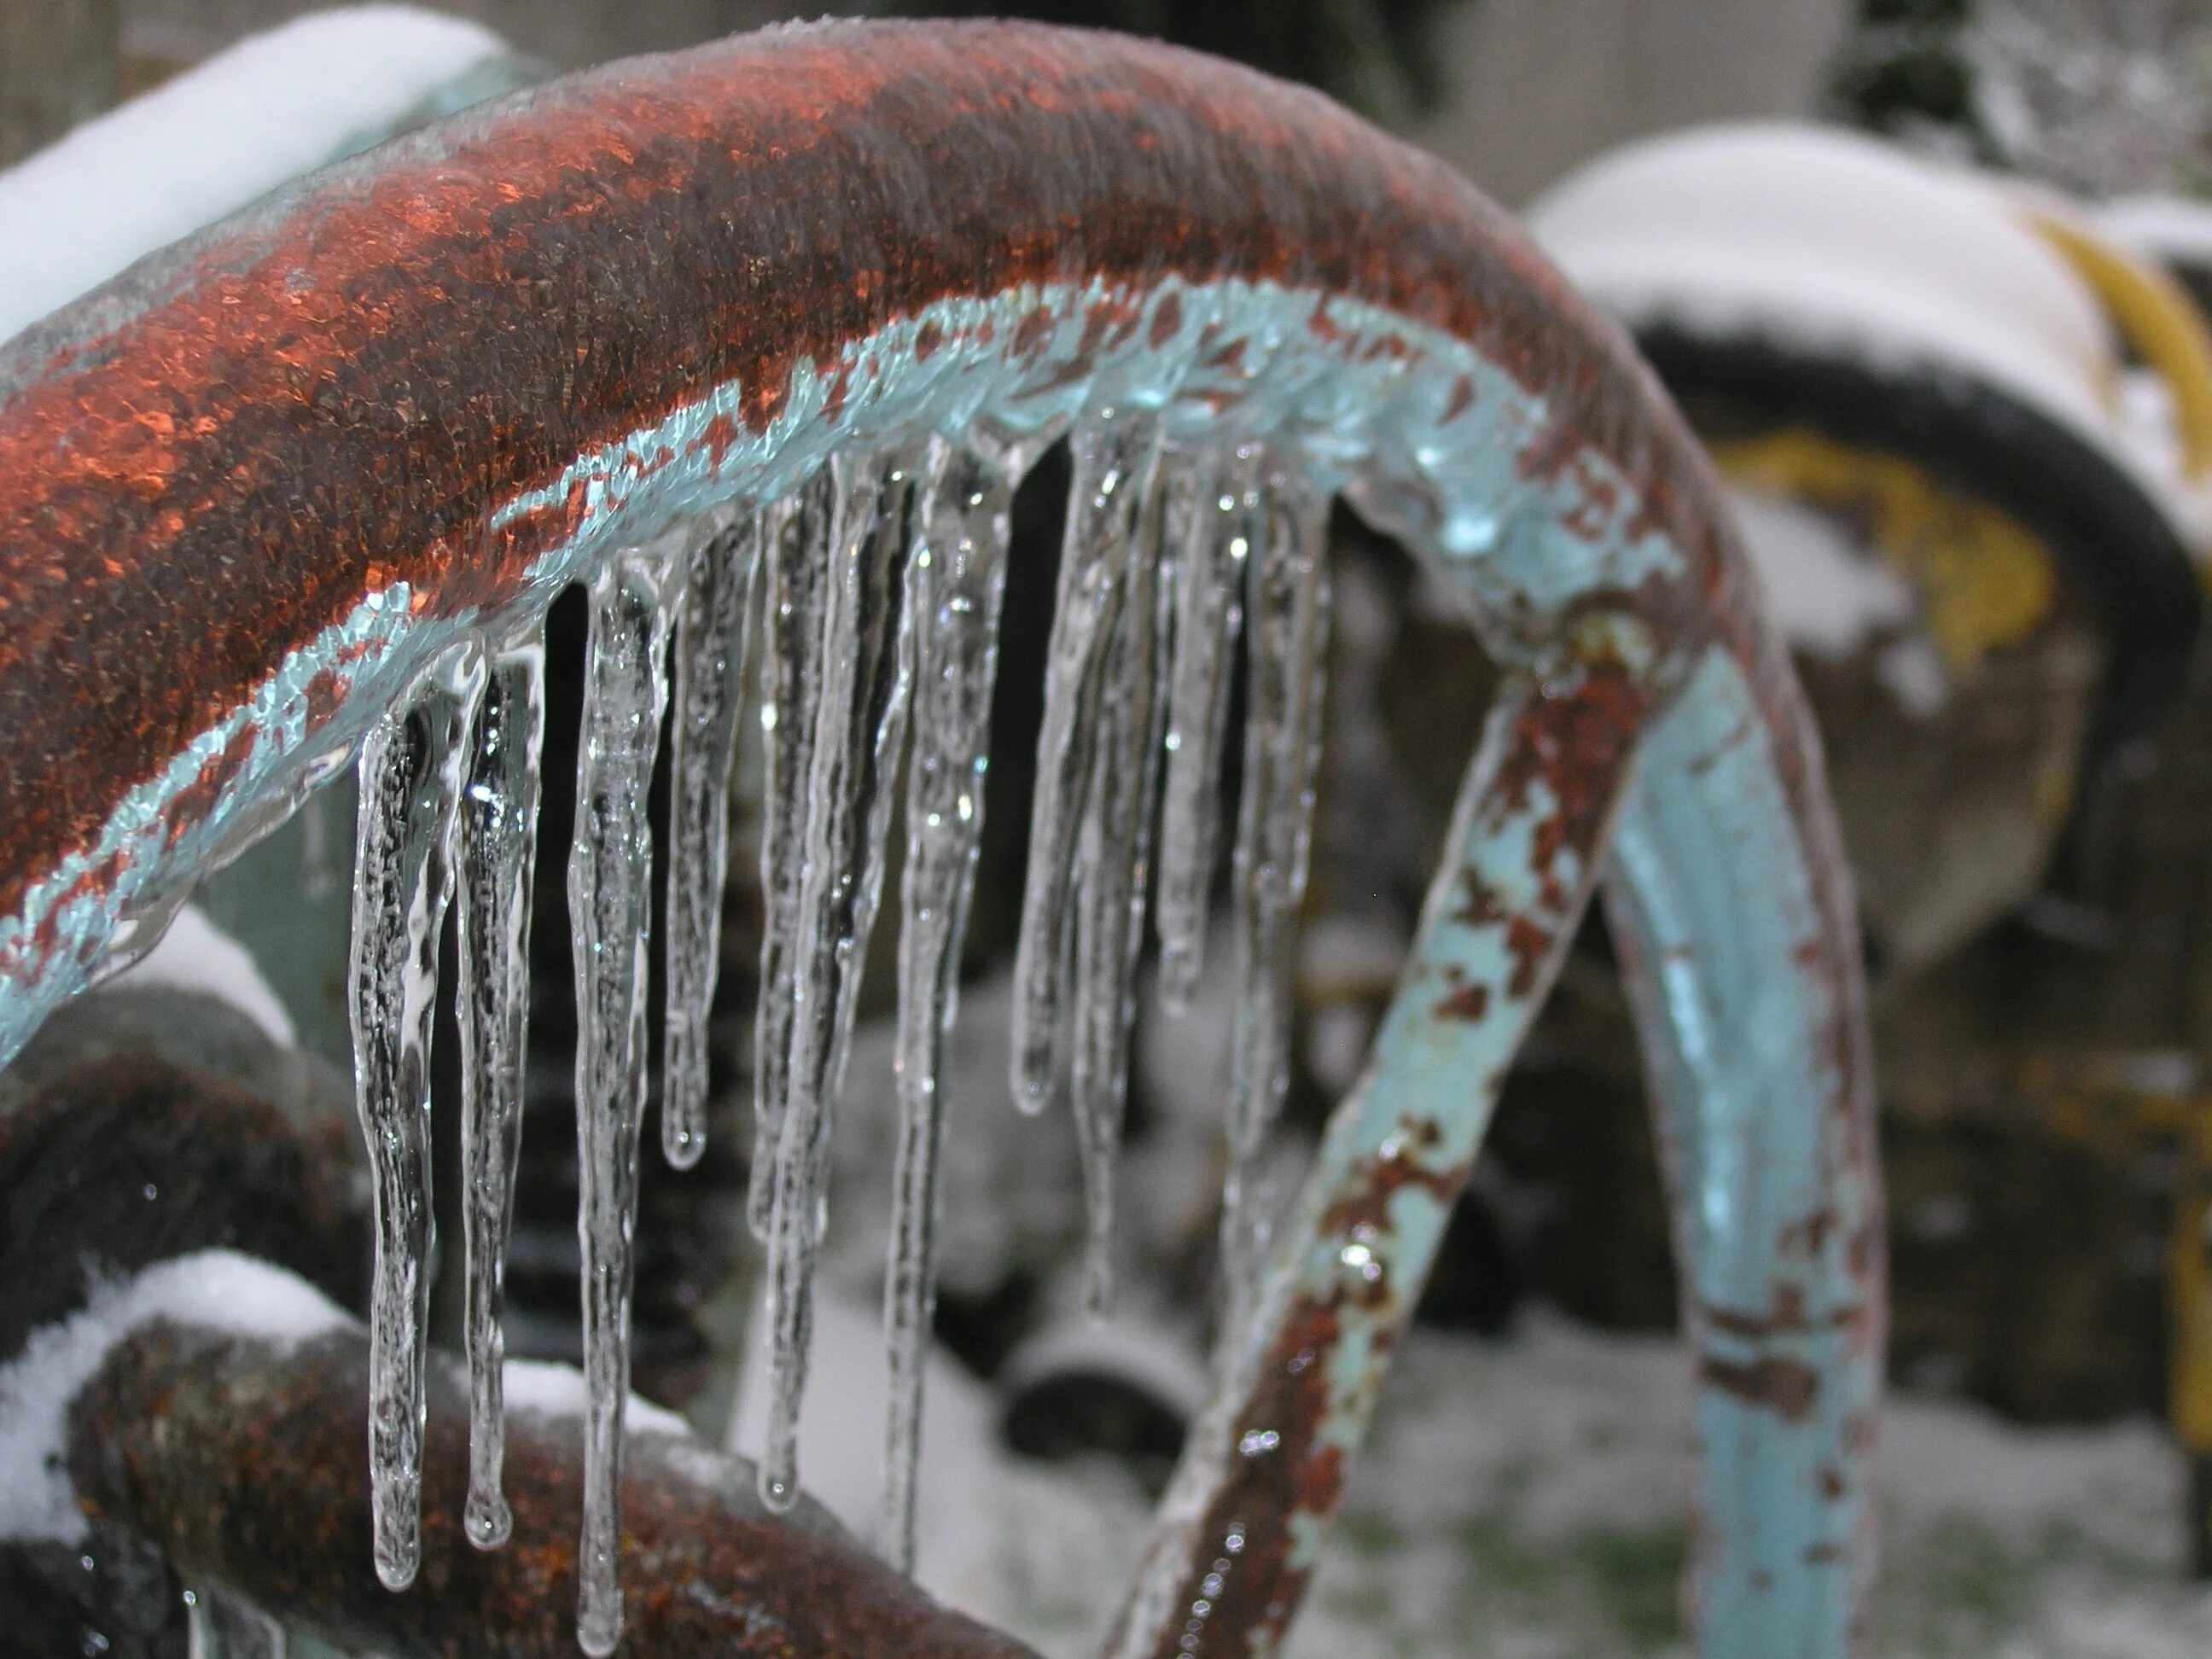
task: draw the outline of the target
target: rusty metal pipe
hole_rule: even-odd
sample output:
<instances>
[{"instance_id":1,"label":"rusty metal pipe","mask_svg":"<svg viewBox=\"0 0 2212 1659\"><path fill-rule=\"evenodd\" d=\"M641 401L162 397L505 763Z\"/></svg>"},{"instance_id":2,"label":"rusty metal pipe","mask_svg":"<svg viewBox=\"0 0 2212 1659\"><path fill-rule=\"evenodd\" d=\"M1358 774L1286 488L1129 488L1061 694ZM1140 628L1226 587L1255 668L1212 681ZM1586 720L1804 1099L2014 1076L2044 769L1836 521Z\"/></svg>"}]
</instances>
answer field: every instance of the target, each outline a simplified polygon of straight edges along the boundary
<instances>
[{"instance_id":1,"label":"rusty metal pipe","mask_svg":"<svg viewBox=\"0 0 2212 1659\"><path fill-rule=\"evenodd\" d=\"M86 1511L155 1540L186 1582L219 1583L289 1624L393 1656L535 1656L573 1652L581 1454L574 1419L519 1412L509 1425L506 1476L515 1532L504 1549L480 1552L464 1535L467 1407L464 1387L445 1365L434 1366L426 1455L422 1571L407 1593L386 1591L370 1567L368 1487L361 1451L366 1435L368 1342L356 1328L295 1344L158 1322L120 1341L71 1409L67 1463ZM687 1438L634 1431L626 1456L623 1553L629 1650L645 1654L835 1655L866 1659L1024 1659L1031 1650L939 1605L812 1510L772 1516L757 1504L752 1467Z\"/></svg>"}]
</instances>

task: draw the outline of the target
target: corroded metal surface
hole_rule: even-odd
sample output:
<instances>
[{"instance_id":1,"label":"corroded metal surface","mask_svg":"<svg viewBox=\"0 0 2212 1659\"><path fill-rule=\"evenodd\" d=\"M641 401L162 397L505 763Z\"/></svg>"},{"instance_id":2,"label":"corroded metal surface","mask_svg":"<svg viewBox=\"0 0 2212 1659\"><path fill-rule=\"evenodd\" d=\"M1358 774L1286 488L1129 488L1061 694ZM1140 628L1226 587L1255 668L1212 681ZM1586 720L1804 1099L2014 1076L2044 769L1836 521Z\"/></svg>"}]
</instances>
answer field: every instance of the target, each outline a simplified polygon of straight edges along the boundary
<instances>
[{"instance_id":1,"label":"corroded metal surface","mask_svg":"<svg viewBox=\"0 0 2212 1659\"><path fill-rule=\"evenodd\" d=\"M393 1655L550 1655L572 1651L581 1459L574 1419L524 1413L511 1425L506 1466L515 1534L501 1551L477 1551L463 1534L467 1410L460 1382L441 1368L433 1376L421 1575L406 1594L386 1592L370 1568L368 1481L358 1451L366 1434L367 1340L352 1330L298 1345L158 1324L127 1338L80 1397L71 1417L70 1466L82 1506L154 1539L189 1581L224 1585L264 1608L333 1639ZM646 1654L834 1655L876 1659L1022 1659L1030 1650L936 1604L816 1513L773 1517L758 1507L751 1468L685 1437L634 1432L624 1498L628 1650Z\"/></svg>"},{"instance_id":2,"label":"corroded metal surface","mask_svg":"<svg viewBox=\"0 0 2212 1659\"><path fill-rule=\"evenodd\" d=\"M1369 1078L1336 1117L1295 1219L1255 1346L1239 1355L1231 1386L1193 1437L1208 1450L1187 1459L1166 1504L1168 1518L1112 1650L1130 1656L1253 1651L1279 1638L1318 1563L1317 1547L1395 1347L1407 1325L1451 1210L1468 1177L1499 1082L1548 987L1593 881L1650 690L1601 635L1541 681L1509 685L1468 781L1451 841L1457 855L1433 890L1419 948L1381 1035Z\"/></svg>"},{"instance_id":3,"label":"corroded metal surface","mask_svg":"<svg viewBox=\"0 0 2212 1659\"><path fill-rule=\"evenodd\" d=\"M1622 823L1613 911L1674 1136L1708 1451L1698 1555L1704 1653L1718 1659L1848 1651L1869 1568L1863 1448L1879 1386L1879 1218L1852 908L1804 714L1690 438L1632 353L1462 181L1310 94L1158 46L1012 26L823 26L610 68L392 145L168 254L0 356L0 1054L89 973L117 924L307 781L442 647L688 512L787 490L831 448L957 429L981 411L1018 431L1129 399L1161 407L1171 433L1229 426L1280 442L1439 568L1517 678L1472 773L1458 840L1364 1082L1340 1110L1220 1400L1192 1437L1116 1642L1124 1655L1267 1651L1295 1610L1380 1381L1509 1060Z\"/></svg>"},{"instance_id":4,"label":"corroded metal surface","mask_svg":"<svg viewBox=\"0 0 2212 1659\"><path fill-rule=\"evenodd\" d=\"M1133 42L987 25L779 31L677 58L621 64L476 112L326 173L258 212L173 249L0 352L0 915L21 915L30 890L198 741L190 775L168 778L155 811L177 837L231 803L280 726L291 748L321 737L392 628L356 627L251 728L215 732L285 661L403 584L409 613L450 617L515 594L595 506L590 480L542 495L572 461L730 388L733 399L629 465L634 474L727 453L789 408L806 372L834 377L821 401L833 418L851 386L848 347L944 300L1037 286L1133 290L1224 277L1362 299L1455 336L1557 401L1561 429L1619 440L1607 408L1638 400L1629 359L1569 350L1593 326L1503 219L1437 162L1388 142L1327 102L1209 60ZM1137 322L1126 291L1091 295L1062 372L1083 377ZM143 886L152 848L110 847L72 878L82 896ZM1060 346L1050 308L1008 318L1024 357ZM0 939L16 962L63 948L52 936ZM147 639L163 640L164 672L142 672ZM925 363L945 337L911 342Z\"/></svg>"}]
</instances>

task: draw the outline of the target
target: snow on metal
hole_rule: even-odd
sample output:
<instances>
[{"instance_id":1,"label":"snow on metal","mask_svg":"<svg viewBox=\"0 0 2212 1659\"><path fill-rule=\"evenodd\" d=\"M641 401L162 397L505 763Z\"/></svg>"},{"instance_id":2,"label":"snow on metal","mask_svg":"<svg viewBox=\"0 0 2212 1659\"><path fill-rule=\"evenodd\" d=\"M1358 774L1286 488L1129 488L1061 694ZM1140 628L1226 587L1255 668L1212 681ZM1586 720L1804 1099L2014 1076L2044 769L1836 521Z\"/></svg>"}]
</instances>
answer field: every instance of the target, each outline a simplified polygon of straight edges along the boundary
<instances>
[{"instance_id":1,"label":"snow on metal","mask_svg":"<svg viewBox=\"0 0 2212 1659\"><path fill-rule=\"evenodd\" d=\"M505 42L479 25L410 6L373 5L331 9L250 37L0 173L0 340L8 337L160 247L234 211L312 168L374 143L404 124L445 114L515 83Z\"/></svg>"}]
</instances>

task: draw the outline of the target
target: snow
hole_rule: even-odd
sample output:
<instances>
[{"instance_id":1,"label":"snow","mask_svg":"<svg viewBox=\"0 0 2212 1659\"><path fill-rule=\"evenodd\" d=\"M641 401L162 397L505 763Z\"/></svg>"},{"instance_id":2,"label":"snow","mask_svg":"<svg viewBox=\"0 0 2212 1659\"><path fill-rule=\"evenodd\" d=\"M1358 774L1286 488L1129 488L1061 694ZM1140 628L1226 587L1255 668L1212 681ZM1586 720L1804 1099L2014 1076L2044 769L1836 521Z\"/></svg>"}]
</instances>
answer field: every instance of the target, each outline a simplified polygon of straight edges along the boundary
<instances>
[{"instance_id":1,"label":"snow","mask_svg":"<svg viewBox=\"0 0 2212 1659\"><path fill-rule=\"evenodd\" d=\"M2096 209L2093 216L2099 228L2116 241L2138 254L2185 266L2212 267L2212 202L2178 196L2143 195L2115 199Z\"/></svg>"},{"instance_id":2,"label":"snow","mask_svg":"<svg viewBox=\"0 0 2212 1659\"><path fill-rule=\"evenodd\" d=\"M1677 1602L1691 1469L1689 1364L1671 1338L1604 1334L1540 1311L1507 1343L1417 1329L1395 1367L1288 1659L1684 1659ZM1875 1467L1881 1518L1882 1585L1873 1650L1893 1659L2178 1659L2212 1644L2212 1595L2180 1577L2180 1459L2156 1424L2138 1420L2090 1429L2023 1429L1954 1402L1905 1396L1887 1410ZM1133 1480L1113 1463L1036 1464L1002 1449L992 1390L934 1355L927 1398L921 1582L953 1605L1056 1656L1091 1651L1133 1565L1150 1506ZM884 1364L874 1305L832 1292L817 1303L816 1382L801 1423L806 1489L864 1537L878 1515ZM752 1355L732 1449L756 1449L765 1419L763 1364Z\"/></svg>"},{"instance_id":3,"label":"snow","mask_svg":"<svg viewBox=\"0 0 2212 1659\"><path fill-rule=\"evenodd\" d=\"M1918 611L1911 586L1857 543L1832 517L1795 499L1730 483L1726 489L1771 617L1795 650L1829 664L1848 661L1886 634L1873 667L1877 679L1906 712L1919 719L1933 718L1948 702L1951 674L1938 647L1923 632L1908 631Z\"/></svg>"},{"instance_id":4,"label":"snow","mask_svg":"<svg viewBox=\"0 0 2212 1659\"><path fill-rule=\"evenodd\" d=\"M1001 1562L999 1510L990 1500L1022 1468L999 1446L990 1391L939 1352L926 1355L919 1488L921 1516L915 1577L922 1585L958 1607L988 1605ZM810 1382L799 1420L799 1464L804 1488L860 1539L875 1538L881 1514L889 1374L880 1307L825 1286L815 1299ZM753 1317L727 1449L757 1462L766 1446L773 1390L764 1318Z\"/></svg>"},{"instance_id":5,"label":"snow","mask_svg":"<svg viewBox=\"0 0 2212 1659\"><path fill-rule=\"evenodd\" d=\"M195 905L182 906L161 938L147 954L109 982L115 986L169 987L210 994L246 1014L276 1043L288 1048L297 1046L297 1034L289 1012L244 945L218 927Z\"/></svg>"},{"instance_id":6,"label":"snow","mask_svg":"<svg viewBox=\"0 0 2212 1659\"><path fill-rule=\"evenodd\" d=\"M161 1320L278 1341L299 1341L351 1323L347 1315L307 1282L283 1270L234 1252L210 1249L159 1263L127 1280L99 1287L86 1307L68 1320L34 1334L21 1353L0 1372L0 1540L78 1541L85 1533L63 1465L68 1409L118 1343L143 1325Z\"/></svg>"},{"instance_id":7,"label":"snow","mask_svg":"<svg viewBox=\"0 0 2212 1659\"><path fill-rule=\"evenodd\" d=\"M1757 489L1731 486L1729 494L1771 615L1794 647L1831 663L1850 659L1876 634L1909 622L1915 610L1913 592L1905 581L1857 543L1831 516L1791 499Z\"/></svg>"},{"instance_id":8,"label":"snow","mask_svg":"<svg viewBox=\"0 0 2212 1659\"><path fill-rule=\"evenodd\" d=\"M502 1392L507 1410L561 1419L582 1419L586 1408L586 1392L584 1375L577 1367L556 1363L508 1358L502 1367ZM678 1414L631 1393L625 1404L625 1424L628 1432L689 1438L693 1431L686 1420Z\"/></svg>"},{"instance_id":9,"label":"snow","mask_svg":"<svg viewBox=\"0 0 2212 1659\"><path fill-rule=\"evenodd\" d=\"M961 988L958 1018L946 1037L940 1085L947 1121L940 1172L942 1202L937 1242L939 1285L957 1294L988 1294L1012 1267L1037 1267L1059 1259L1078 1234L1079 1202L1075 1149L1065 1120L1019 1114L1007 1103L1006 1082L1012 1001L1012 975L1000 973ZM878 1296L890 1242L890 1194L897 1128L896 1022L884 1018L857 1029L836 1139L835 1186L848 1198L832 1208L825 1274L854 1296Z\"/></svg>"},{"instance_id":10,"label":"snow","mask_svg":"<svg viewBox=\"0 0 2212 1659\"><path fill-rule=\"evenodd\" d=\"M1689 1364L1672 1339L1602 1334L1540 1313L1508 1343L1420 1330L1412 1334L1386 1389L1372 1442L1354 1464L1347 1503L1286 1659L1684 1659L1677 1601L1691 1473ZM2024 1430L1956 1403L1909 1397L1891 1403L1876 1453L1883 1578L1871 1650L1900 1659L2179 1659L2212 1644L2212 1595L2181 1578L2179 1455L2148 1421L2081 1430ZM979 1443L942 1453L964 1471L957 1503L936 1487L929 1522L958 1529L985 1568L957 1597L963 1607L1056 1656L1089 1651L1119 1596L1143 1529L1146 1503L1127 1479L1106 1466L1039 1468Z\"/></svg>"},{"instance_id":11,"label":"snow","mask_svg":"<svg viewBox=\"0 0 2212 1659\"><path fill-rule=\"evenodd\" d=\"M0 340L9 337L143 258L373 137L422 102L430 91L507 52L499 37L471 23L410 7L378 5L323 11L250 38L0 173Z\"/></svg>"},{"instance_id":12,"label":"snow","mask_svg":"<svg viewBox=\"0 0 2212 1659\"><path fill-rule=\"evenodd\" d=\"M1703 129L1626 148L1577 173L1530 210L1528 228L1577 284L1633 327L1668 319L1700 332L1753 335L1884 364L1972 376L2057 420L2130 469L2165 501L2166 487L2139 458L2116 422L2106 392L2119 370L2112 331L2094 296L2051 248L2017 217L1999 190L1967 172L1942 169L1854 134L1781 124Z\"/></svg>"}]
</instances>

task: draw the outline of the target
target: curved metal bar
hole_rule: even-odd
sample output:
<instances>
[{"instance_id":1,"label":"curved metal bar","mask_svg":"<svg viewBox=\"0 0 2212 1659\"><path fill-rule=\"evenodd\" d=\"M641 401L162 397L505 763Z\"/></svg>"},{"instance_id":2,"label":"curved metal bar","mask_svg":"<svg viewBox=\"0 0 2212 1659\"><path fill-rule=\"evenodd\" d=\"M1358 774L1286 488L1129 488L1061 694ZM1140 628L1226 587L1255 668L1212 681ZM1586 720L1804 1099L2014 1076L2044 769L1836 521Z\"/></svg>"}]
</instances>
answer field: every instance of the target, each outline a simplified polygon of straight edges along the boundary
<instances>
[{"instance_id":1,"label":"curved metal bar","mask_svg":"<svg viewBox=\"0 0 2212 1659\"><path fill-rule=\"evenodd\" d=\"M466 1411L459 1380L438 1368L431 1473L446 1488L429 1511L424 1572L407 1595L388 1593L367 1569L371 1515L358 1450L366 1432L367 1339L351 1328L299 1343L157 1321L120 1340L71 1407L67 1459L80 1504L156 1540L179 1572L235 1590L273 1615L347 1644L419 1656L552 1655L568 1651L579 1565L572 1519L583 1478L573 1419L520 1413L510 1453L517 1525L515 1546L493 1553L474 1549L462 1530ZM751 1468L684 1436L633 1430L623 1552L636 1586L629 1632L634 1652L782 1659L793 1653L908 1659L1036 1659L1030 1650L936 1603L816 1511L777 1517L758 1506Z\"/></svg>"},{"instance_id":2,"label":"curved metal bar","mask_svg":"<svg viewBox=\"0 0 2212 1659\"><path fill-rule=\"evenodd\" d=\"M1658 1107L1682 1273L1684 1324L1696 1357L1702 1488L1691 1565L1703 1650L1708 1656L1820 1655L1864 1649L1863 1603L1873 1571L1872 1502L1863 1467L1879 1405L1886 1327L1886 1250L1873 1090L1851 891L1838 840L1826 814L1799 811L1820 773L1816 747L1797 687L1777 653L1744 661L1711 658L1674 708L1647 731L1607 883L1608 910Z\"/></svg>"},{"instance_id":3,"label":"curved metal bar","mask_svg":"<svg viewBox=\"0 0 2212 1659\"><path fill-rule=\"evenodd\" d=\"M95 962L118 915L208 856L246 805L297 784L310 757L356 736L356 687L387 694L439 634L573 573L613 538L712 496L764 489L869 423L914 417L932 386L984 370L969 400L1085 386L1116 359L1169 362L1295 340L1321 359L1332 343L1324 299L1355 300L1468 343L1562 431L1644 444L1607 411L1645 403L1639 372L1497 213L1437 161L1388 141L1318 97L1170 48L1015 26L795 28L596 72L474 112L324 173L245 216L167 251L0 351L0 1053ZM1193 294L1224 281L1273 296L1255 341L1145 303L1174 281ZM1577 448L1522 434L1536 470L1571 467ZM161 673L145 673L147 641L161 640ZM1617 455L1632 474L1657 458Z\"/></svg>"},{"instance_id":4,"label":"curved metal bar","mask_svg":"<svg viewBox=\"0 0 2212 1659\"><path fill-rule=\"evenodd\" d=\"M1885 1310L1880 1179L1855 910L1806 710L1778 645L1739 632L1705 646L1686 687L1674 688L1644 617L1616 591L1504 691L1473 768L1410 963L1358 1085L1338 1110L1275 1256L1256 1334L1189 1442L1109 1652L1117 1659L1273 1652L1313 1572L1344 1476L1478 1149L1499 1087L1601 872L1669 1148L1687 1328L1698 1357L1700 1471L1692 1567L1699 1652L1709 1659L1826 1659L1863 1650L1874 1547L1865 1462L1881 1394ZM1573 556L1554 520L1534 526L1500 556L1528 579ZM1741 586L1719 597L1723 617L1753 616ZM1376 514L1420 546L1429 538L1386 510Z\"/></svg>"},{"instance_id":5,"label":"curved metal bar","mask_svg":"<svg viewBox=\"0 0 2212 1659\"><path fill-rule=\"evenodd\" d=\"M1619 334L1572 297L1497 211L1445 169L1310 94L1167 47L1020 26L817 26L610 68L462 118L339 168L146 264L0 356L0 1056L93 971L116 928L293 799L437 653L685 513L786 491L833 448L958 428L980 413L1016 430L1132 400L1160 408L1172 431L1231 422L1286 443L1448 573L1521 679L1472 774L1460 838L1365 1082L1339 1115L1222 1406L1194 1435L1117 1644L1121 1652L1265 1651L1294 1609L1352 1449L1507 1060L1595 879L1638 724L1651 719L1662 744L1631 796L1626 915L1658 988L1641 997L1656 1073L1683 1124L1685 1185L1706 1207L1682 1230L1699 1297L1709 1449L1706 1653L1842 1653L1865 1574L1860 1433L1874 1401L1870 1133L1850 912L1806 724L1692 442ZM1771 1305L1747 1287L1810 1193L1832 1194L1818 1240L1779 1259ZM1771 1443L1786 1456L1739 1477L1736 1451ZM1853 1339L1798 1338L1799 1315Z\"/></svg>"}]
</instances>

